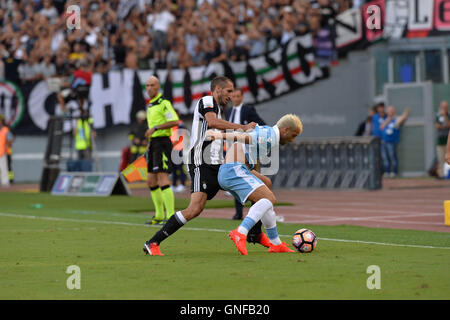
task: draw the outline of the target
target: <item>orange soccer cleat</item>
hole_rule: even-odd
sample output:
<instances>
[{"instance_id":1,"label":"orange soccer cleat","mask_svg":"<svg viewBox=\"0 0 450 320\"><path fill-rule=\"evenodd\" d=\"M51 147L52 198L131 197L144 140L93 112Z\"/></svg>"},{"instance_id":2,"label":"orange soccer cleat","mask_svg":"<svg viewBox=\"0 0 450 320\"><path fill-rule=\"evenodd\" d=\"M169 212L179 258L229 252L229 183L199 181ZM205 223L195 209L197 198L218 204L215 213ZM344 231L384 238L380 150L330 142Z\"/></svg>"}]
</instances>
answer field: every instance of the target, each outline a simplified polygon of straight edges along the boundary
<instances>
[{"instance_id":1,"label":"orange soccer cleat","mask_svg":"<svg viewBox=\"0 0 450 320\"><path fill-rule=\"evenodd\" d=\"M264 232L261 232L257 237L257 242L264 246L268 248L270 248L272 245L269 239Z\"/></svg>"},{"instance_id":2,"label":"orange soccer cleat","mask_svg":"<svg viewBox=\"0 0 450 320\"><path fill-rule=\"evenodd\" d=\"M233 241L237 248L239 252L243 255L248 255L246 245L246 239L247 237L243 234L238 232L236 228L235 230L230 231L228 235L229 235L230 239Z\"/></svg>"},{"instance_id":3,"label":"orange soccer cleat","mask_svg":"<svg viewBox=\"0 0 450 320\"><path fill-rule=\"evenodd\" d=\"M277 245L271 245L268 251L269 252L275 253L288 252L296 252L293 250L289 249L287 244L283 242L281 244Z\"/></svg>"},{"instance_id":4,"label":"orange soccer cleat","mask_svg":"<svg viewBox=\"0 0 450 320\"><path fill-rule=\"evenodd\" d=\"M161 253L159 247L157 243L150 243L147 241L144 245L143 251L147 254L153 255L163 256L165 255Z\"/></svg>"}]
</instances>

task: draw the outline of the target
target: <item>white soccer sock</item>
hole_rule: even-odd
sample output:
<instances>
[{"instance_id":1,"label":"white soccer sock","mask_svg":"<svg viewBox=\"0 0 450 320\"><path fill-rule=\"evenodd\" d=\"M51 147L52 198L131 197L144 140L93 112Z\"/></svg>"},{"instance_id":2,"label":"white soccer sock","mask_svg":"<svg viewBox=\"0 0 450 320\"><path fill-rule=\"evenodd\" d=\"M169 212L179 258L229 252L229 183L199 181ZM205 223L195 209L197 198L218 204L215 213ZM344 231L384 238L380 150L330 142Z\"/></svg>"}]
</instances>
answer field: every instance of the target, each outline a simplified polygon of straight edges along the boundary
<instances>
[{"instance_id":1,"label":"white soccer sock","mask_svg":"<svg viewBox=\"0 0 450 320\"><path fill-rule=\"evenodd\" d=\"M271 201L265 198L258 201L252 205L247 215L244 219L241 224L238 228L238 232L247 235L249 231L256 223L258 221L263 217L266 212L273 209L273 205Z\"/></svg>"},{"instance_id":2,"label":"white soccer sock","mask_svg":"<svg viewBox=\"0 0 450 320\"><path fill-rule=\"evenodd\" d=\"M272 207L272 209L267 211L262 217L261 220L263 224L269 239L272 244L277 245L281 244L281 240L279 237L277 230L276 219L276 215L273 209Z\"/></svg>"},{"instance_id":3,"label":"white soccer sock","mask_svg":"<svg viewBox=\"0 0 450 320\"><path fill-rule=\"evenodd\" d=\"M183 215L181 211L177 211L175 214L175 216L179 223L183 225L187 222Z\"/></svg>"}]
</instances>

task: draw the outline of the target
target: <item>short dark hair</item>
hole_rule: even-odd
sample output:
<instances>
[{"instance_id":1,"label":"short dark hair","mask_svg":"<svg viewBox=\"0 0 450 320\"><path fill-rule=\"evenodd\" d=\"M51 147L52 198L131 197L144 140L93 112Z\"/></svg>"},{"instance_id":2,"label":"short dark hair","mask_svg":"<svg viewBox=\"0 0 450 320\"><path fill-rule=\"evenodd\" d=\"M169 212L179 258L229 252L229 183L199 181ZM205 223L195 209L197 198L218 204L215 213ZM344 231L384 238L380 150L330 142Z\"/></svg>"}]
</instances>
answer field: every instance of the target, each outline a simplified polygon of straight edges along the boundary
<instances>
[{"instance_id":1,"label":"short dark hair","mask_svg":"<svg viewBox=\"0 0 450 320\"><path fill-rule=\"evenodd\" d=\"M220 88L224 87L227 82L232 82L228 77L224 76L217 76L211 81L210 88L211 92L213 92L217 86L222 87Z\"/></svg>"},{"instance_id":2,"label":"short dark hair","mask_svg":"<svg viewBox=\"0 0 450 320\"><path fill-rule=\"evenodd\" d=\"M244 92L242 88L235 88L235 91L238 91L242 94L244 94Z\"/></svg>"}]
</instances>

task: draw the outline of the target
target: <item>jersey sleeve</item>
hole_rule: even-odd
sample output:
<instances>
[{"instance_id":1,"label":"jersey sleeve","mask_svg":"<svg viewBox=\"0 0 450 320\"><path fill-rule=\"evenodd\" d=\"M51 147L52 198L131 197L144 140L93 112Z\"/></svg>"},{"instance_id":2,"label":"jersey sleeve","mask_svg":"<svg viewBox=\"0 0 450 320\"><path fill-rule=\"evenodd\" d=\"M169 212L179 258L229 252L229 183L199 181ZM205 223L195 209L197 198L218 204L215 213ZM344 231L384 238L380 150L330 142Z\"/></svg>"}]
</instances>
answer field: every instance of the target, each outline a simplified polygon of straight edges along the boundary
<instances>
[{"instance_id":1,"label":"jersey sleeve","mask_svg":"<svg viewBox=\"0 0 450 320\"><path fill-rule=\"evenodd\" d=\"M203 97L200 101L199 99L198 108L198 112L204 117L206 113L211 112L218 114L218 108L214 102L213 97L211 96L206 96L208 97Z\"/></svg>"},{"instance_id":2,"label":"jersey sleeve","mask_svg":"<svg viewBox=\"0 0 450 320\"><path fill-rule=\"evenodd\" d=\"M179 119L177 114L173 108L173 107L170 101L169 100L165 100L163 101L164 105L163 112L164 112L164 116L167 121L178 121Z\"/></svg>"}]
</instances>

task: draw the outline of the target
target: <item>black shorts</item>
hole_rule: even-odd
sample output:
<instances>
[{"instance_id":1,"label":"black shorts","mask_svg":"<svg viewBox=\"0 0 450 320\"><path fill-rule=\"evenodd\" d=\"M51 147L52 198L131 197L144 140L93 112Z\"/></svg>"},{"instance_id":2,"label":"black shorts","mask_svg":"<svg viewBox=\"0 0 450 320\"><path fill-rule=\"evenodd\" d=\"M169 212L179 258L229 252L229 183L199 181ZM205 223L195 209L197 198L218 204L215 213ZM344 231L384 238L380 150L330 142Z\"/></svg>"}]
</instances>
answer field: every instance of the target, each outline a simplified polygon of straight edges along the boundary
<instances>
[{"instance_id":1,"label":"black shorts","mask_svg":"<svg viewBox=\"0 0 450 320\"><path fill-rule=\"evenodd\" d=\"M191 193L198 192L202 192L207 194L207 200L211 200L217 193L221 188L218 182L218 174L220 165L210 165L204 164L197 166L190 164L189 167L189 172L191 179Z\"/></svg>"},{"instance_id":2,"label":"black shorts","mask_svg":"<svg viewBox=\"0 0 450 320\"><path fill-rule=\"evenodd\" d=\"M156 173L160 172L171 173L172 171L172 167L171 154L173 146L171 141L169 137L156 137L151 139L150 145L150 149L148 151L146 159L147 159L147 169L149 173Z\"/></svg>"}]
</instances>

